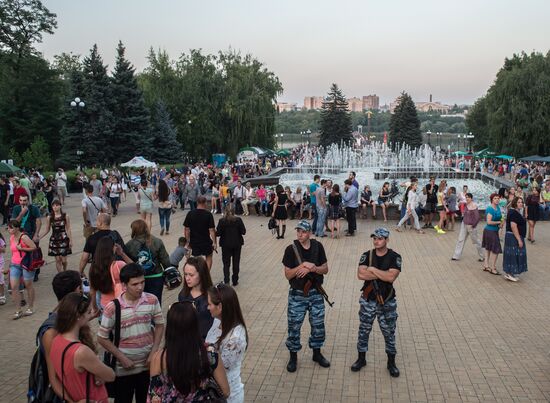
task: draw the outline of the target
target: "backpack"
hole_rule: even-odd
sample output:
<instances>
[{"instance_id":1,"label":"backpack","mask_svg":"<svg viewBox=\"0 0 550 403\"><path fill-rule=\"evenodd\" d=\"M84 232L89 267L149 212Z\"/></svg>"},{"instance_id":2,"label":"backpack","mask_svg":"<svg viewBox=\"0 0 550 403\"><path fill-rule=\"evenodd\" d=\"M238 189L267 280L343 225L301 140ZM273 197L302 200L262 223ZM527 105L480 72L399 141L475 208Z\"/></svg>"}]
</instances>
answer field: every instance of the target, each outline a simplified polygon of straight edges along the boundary
<instances>
[{"instance_id":1,"label":"backpack","mask_svg":"<svg viewBox=\"0 0 550 403\"><path fill-rule=\"evenodd\" d=\"M48 374L48 369L41 342L42 337L46 331L54 327L55 323L56 315L50 314L47 320L42 324L37 333L36 339L37 349L32 359L28 381L28 388L27 397L29 403L54 402L60 401L50 385Z\"/></svg>"},{"instance_id":2,"label":"backpack","mask_svg":"<svg viewBox=\"0 0 550 403\"><path fill-rule=\"evenodd\" d=\"M136 262L144 269L145 275L149 275L153 274L156 267L154 260L153 255L150 249L146 244L147 243L142 243L139 250L137 254L137 258Z\"/></svg>"}]
</instances>

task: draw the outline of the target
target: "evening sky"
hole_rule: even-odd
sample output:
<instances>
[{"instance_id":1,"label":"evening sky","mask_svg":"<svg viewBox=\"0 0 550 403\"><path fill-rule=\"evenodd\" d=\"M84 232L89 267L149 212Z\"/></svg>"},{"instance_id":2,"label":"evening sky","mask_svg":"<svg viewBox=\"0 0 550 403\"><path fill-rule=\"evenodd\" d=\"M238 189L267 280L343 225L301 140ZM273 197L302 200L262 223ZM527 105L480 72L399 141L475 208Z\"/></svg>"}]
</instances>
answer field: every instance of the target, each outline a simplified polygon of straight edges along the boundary
<instances>
[{"instance_id":1,"label":"evening sky","mask_svg":"<svg viewBox=\"0 0 550 403\"><path fill-rule=\"evenodd\" d=\"M324 95L332 82L338 83L348 97L375 93L380 96L381 104L392 100L404 89L417 101L425 101L431 93L435 99L446 103L472 103L488 89L505 58L522 51L548 52L550 45L550 0L475 0L449 1L421 0L357 1L293 0L221 0L199 1L171 0L98 0L88 1L66 0L44 0L44 4L57 15L58 28L53 36L46 36L39 48L48 59L62 52L86 55L93 44L97 43L104 61L112 68L118 41L122 40L127 49L127 55L139 72L146 67L148 48L165 49L173 59L190 49L202 48L204 52L213 53L230 48L254 55L279 77L285 90L279 100L296 102L301 106L305 95Z\"/></svg>"}]
</instances>

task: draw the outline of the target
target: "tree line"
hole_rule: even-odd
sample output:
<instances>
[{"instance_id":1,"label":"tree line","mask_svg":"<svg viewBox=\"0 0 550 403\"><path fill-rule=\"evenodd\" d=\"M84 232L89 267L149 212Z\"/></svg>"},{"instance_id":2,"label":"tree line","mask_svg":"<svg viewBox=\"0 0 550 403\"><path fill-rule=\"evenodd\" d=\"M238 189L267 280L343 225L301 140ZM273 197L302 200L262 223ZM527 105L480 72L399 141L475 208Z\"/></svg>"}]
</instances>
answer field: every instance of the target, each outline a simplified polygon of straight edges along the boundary
<instances>
[{"instance_id":1,"label":"tree line","mask_svg":"<svg viewBox=\"0 0 550 403\"><path fill-rule=\"evenodd\" d=\"M498 72L494 82L485 95L477 100L467 117L467 123L469 130L475 134L475 144L477 148L489 147L496 152L510 154L517 157L535 154L545 156L550 155L550 52L545 55L534 52L530 54L524 53L516 54L510 59L506 58L503 66Z\"/></svg>"},{"instance_id":2,"label":"tree line","mask_svg":"<svg viewBox=\"0 0 550 403\"><path fill-rule=\"evenodd\" d=\"M275 120L276 133L299 133L309 129L313 132L318 132L321 115L321 110L304 110L295 111L285 111L278 114ZM459 116L455 117L448 117L436 112L416 112L420 121L420 128L423 133L430 131L434 133L438 132L458 134L467 133L467 129L465 119ZM390 123L392 114L390 112L372 111L370 122L370 129L371 133L381 133L390 131ZM367 133L367 129L369 126L368 117L366 112L349 112L353 129L356 130L358 125L363 125L363 133Z\"/></svg>"},{"instance_id":3,"label":"tree line","mask_svg":"<svg viewBox=\"0 0 550 403\"><path fill-rule=\"evenodd\" d=\"M122 41L117 45L115 66L111 72L104 63L96 44L85 57L68 53L55 56L53 61L46 61L34 46L47 34L53 34L57 26L56 15L48 10L39 0L4 0L0 5L0 138L0 158L13 158L18 165L50 168L54 165L74 166L81 163L88 166L120 163L137 155L163 162L180 161L186 157L193 160L209 158L211 153L224 152L235 155L239 148L248 145L273 147L275 127L275 99L284 90L278 78L254 57L229 50L215 55L203 54L201 50L192 50L173 61L166 52L150 50L146 69L138 74L126 56Z\"/></svg>"}]
</instances>

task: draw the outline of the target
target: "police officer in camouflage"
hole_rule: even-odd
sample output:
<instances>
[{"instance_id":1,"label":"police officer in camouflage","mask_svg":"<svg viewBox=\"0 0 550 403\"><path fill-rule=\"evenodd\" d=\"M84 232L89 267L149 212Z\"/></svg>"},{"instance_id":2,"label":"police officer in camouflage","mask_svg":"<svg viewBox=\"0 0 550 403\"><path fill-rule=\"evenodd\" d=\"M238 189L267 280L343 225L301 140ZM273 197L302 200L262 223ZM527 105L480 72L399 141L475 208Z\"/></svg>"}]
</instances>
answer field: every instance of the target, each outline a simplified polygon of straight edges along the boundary
<instances>
[{"instance_id":1,"label":"police officer in camouflage","mask_svg":"<svg viewBox=\"0 0 550 403\"><path fill-rule=\"evenodd\" d=\"M302 220L296 225L297 239L286 248L282 262L284 266L284 274L290 285L288 297L288 336L286 345L290 352L290 359L287 365L287 372L295 372L297 368L297 352L301 349L300 332L306 313L309 312L309 320L311 328L311 333L309 339L309 347L313 349L313 360L323 367L330 367L330 362L322 355L320 350L325 340L325 326L324 322L325 310L324 299L317 289L323 282L323 276L328 273L327 259L322 243L310 238L312 229L310 223L306 220Z\"/></svg>"},{"instance_id":2,"label":"police officer in camouflage","mask_svg":"<svg viewBox=\"0 0 550 403\"><path fill-rule=\"evenodd\" d=\"M358 279L364 281L362 292L359 302L360 306L359 317L360 321L357 346L358 352L358 358L351 367L352 371L356 372L366 365L366 353L368 349L368 341L374 320L377 319L385 341L385 349L388 358L387 368L392 377L399 377L399 371L395 363L396 350L395 333L397 317L397 304L393 284L401 272L401 256L387 246L390 233L386 228L377 228L371 235L374 248L362 254L359 263L357 275Z\"/></svg>"}]
</instances>

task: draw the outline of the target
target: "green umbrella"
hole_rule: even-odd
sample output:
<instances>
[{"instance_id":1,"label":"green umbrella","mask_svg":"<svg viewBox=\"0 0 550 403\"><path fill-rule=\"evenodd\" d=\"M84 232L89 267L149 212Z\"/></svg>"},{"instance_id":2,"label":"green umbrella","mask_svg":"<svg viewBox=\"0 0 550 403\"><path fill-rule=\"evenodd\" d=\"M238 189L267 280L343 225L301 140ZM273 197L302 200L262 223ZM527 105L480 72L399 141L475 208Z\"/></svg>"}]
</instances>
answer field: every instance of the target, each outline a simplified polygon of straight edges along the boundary
<instances>
[{"instance_id":1,"label":"green umbrella","mask_svg":"<svg viewBox=\"0 0 550 403\"><path fill-rule=\"evenodd\" d=\"M16 174L22 171L21 169L13 165L2 162L0 162L0 175Z\"/></svg>"},{"instance_id":2,"label":"green umbrella","mask_svg":"<svg viewBox=\"0 0 550 403\"><path fill-rule=\"evenodd\" d=\"M502 159L511 160L515 158L513 156L505 155L501 155L494 157L498 159Z\"/></svg>"},{"instance_id":3,"label":"green umbrella","mask_svg":"<svg viewBox=\"0 0 550 403\"><path fill-rule=\"evenodd\" d=\"M453 153L458 156L462 156L471 155L471 154L465 151L457 151Z\"/></svg>"},{"instance_id":4,"label":"green umbrella","mask_svg":"<svg viewBox=\"0 0 550 403\"><path fill-rule=\"evenodd\" d=\"M290 151L286 149L282 149L277 152L278 157L279 156L286 157L291 155Z\"/></svg>"}]
</instances>

